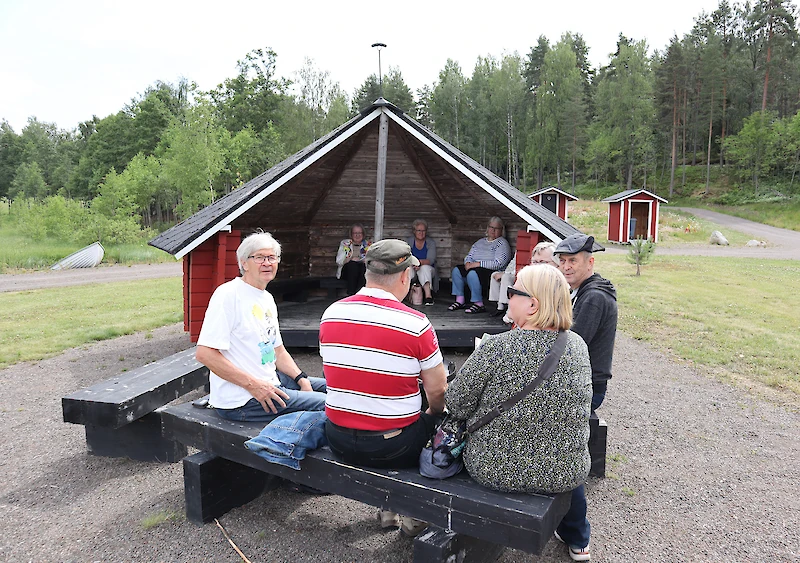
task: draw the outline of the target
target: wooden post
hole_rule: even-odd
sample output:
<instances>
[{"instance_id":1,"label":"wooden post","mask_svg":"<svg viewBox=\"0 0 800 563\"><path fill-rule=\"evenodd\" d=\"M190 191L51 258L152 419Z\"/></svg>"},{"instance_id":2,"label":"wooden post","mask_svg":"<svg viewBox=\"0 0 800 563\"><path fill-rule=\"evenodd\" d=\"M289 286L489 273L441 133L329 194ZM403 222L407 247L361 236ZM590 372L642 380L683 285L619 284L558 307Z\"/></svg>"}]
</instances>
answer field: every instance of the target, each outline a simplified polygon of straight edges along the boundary
<instances>
[{"instance_id":1,"label":"wooden post","mask_svg":"<svg viewBox=\"0 0 800 563\"><path fill-rule=\"evenodd\" d=\"M377 169L376 189L375 218L373 241L377 241L382 239L382 235L384 215L385 186L388 137L388 119L384 110L382 107L380 118Z\"/></svg>"}]
</instances>

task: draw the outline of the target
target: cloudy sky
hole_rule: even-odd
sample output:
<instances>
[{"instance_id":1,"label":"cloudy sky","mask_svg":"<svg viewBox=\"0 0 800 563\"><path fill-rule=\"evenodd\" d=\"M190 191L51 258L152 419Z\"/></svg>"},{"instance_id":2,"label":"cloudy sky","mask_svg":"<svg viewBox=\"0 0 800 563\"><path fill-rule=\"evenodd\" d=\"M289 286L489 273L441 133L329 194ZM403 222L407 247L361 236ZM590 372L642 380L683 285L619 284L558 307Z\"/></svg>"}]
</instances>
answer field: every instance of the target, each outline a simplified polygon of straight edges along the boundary
<instances>
[{"instance_id":1,"label":"cloudy sky","mask_svg":"<svg viewBox=\"0 0 800 563\"><path fill-rule=\"evenodd\" d=\"M0 0L0 116L19 133L31 115L69 130L95 115L102 118L116 111L156 81L175 82L182 76L208 90L236 73L236 62L252 49L270 46L277 54L277 74L291 79L309 56L351 95L370 73L377 73L377 52L369 46L376 41L387 44L381 55L384 72L391 66L398 66L412 91L434 82L449 57L459 62L465 75L470 75L478 56L500 56L516 51L525 56L543 33L553 44L565 32L581 33L590 49L590 59L595 67L607 63L620 33L634 39L646 39L651 50L664 48L673 34L681 36L689 31L700 11L712 12L719 0L674 0L658 10L645 2L631 0L544 2L494 0L490 2L380 2L256 1L200 2L139 0L135 2L28 0Z\"/></svg>"}]
</instances>

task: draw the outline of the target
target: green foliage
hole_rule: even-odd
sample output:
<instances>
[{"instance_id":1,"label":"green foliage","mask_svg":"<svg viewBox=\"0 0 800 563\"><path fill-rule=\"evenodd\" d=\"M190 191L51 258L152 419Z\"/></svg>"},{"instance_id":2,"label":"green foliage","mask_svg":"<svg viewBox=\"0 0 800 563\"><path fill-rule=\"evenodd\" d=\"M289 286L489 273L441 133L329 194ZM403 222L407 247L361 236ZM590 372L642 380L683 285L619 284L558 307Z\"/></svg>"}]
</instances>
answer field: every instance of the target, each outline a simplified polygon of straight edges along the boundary
<instances>
[{"instance_id":1,"label":"green foliage","mask_svg":"<svg viewBox=\"0 0 800 563\"><path fill-rule=\"evenodd\" d=\"M636 276L640 275L641 266L647 264L650 260L655 250L655 245L652 241L641 237L638 237L631 242L628 254L628 261L631 263L636 265Z\"/></svg>"},{"instance_id":2,"label":"green foliage","mask_svg":"<svg viewBox=\"0 0 800 563\"><path fill-rule=\"evenodd\" d=\"M368 107L381 96L407 113L415 108L412 92L405 82L399 69L393 66L383 78L383 95L377 75L371 74L359 88L354 95L351 108L351 115L355 115L360 111Z\"/></svg>"},{"instance_id":3,"label":"green foliage","mask_svg":"<svg viewBox=\"0 0 800 563\"><path fill-rule=\"evenodd\" d=\"M36 161L22 163L17 169L9 191L9 197L14 198L44 198L47 194L48 189L41 168Z\"/></svg>"}]
</instances>

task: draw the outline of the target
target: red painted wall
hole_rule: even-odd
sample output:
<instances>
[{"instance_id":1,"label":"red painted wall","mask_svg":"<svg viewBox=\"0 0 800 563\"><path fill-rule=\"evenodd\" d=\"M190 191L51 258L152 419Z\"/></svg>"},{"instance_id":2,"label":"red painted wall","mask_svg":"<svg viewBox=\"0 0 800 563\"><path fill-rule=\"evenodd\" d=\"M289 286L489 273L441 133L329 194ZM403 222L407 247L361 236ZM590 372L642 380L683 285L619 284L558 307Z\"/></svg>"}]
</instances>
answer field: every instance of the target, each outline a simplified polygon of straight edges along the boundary
<instances>
[{"instance_id":1,"label":"red painted wall","mask_svg":"<svg viewBox=\"0 0 800 563\"><path fill-rule=\"evenodd\" d=\"M184 257L184 274L183 278L184 292L184 329L188 331L192 342L197 342L207 306L211 296L216 287L239 276L239 271L236 256L236 251L241 241L241 232L236 230L231 232L221 232L203 243Z\"/></svg>"}]
</instances>

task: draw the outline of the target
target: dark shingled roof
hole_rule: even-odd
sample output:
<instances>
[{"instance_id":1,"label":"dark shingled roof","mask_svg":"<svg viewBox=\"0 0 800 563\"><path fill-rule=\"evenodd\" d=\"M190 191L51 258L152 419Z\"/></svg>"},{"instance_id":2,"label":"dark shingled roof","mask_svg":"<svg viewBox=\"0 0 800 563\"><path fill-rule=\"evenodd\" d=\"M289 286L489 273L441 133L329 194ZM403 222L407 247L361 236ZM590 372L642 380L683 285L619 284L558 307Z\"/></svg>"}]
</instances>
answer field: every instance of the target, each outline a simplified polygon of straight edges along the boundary
<instances>
[{"instance_id":1,"label":"dark shingled roof","mask_svg":"<svg viewBox=\"0 0 800 563\"><path fill-rule=\"evenodd\" d=\"M316 153L366 119L370 118L376 108L384 107L417 132L425 137L516 205L562 238L579 231L539 204L531 200L524 194L408 116L395 106L381 98L357 116L268 170L151 240L148 244L172 254L176 255L222 221L228 223L244 212L243 207L254 197L261 193L288 173L301 166ZM595 243L596 251L605 249Z\"/></svg>"},{"instance_id":2,"label":"dark shingled roof","mask_svg":"<svg viewBox=\"0 0 800 563\"><path fill-rule=\"evenodd\" d=\"M655 198L664 203L668 203L666 199L660 197L644 189L630 189L616 194L602 200L602 202L606 202L611 203L620 201L628 198L632 196L640 193L644 193Z\"/></svg>"}]
</instances>

